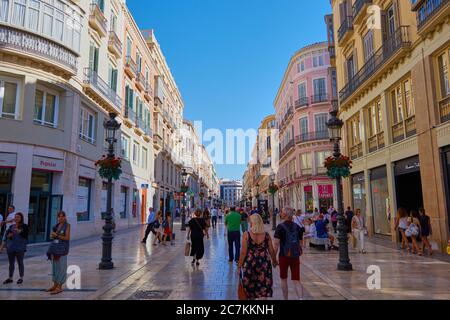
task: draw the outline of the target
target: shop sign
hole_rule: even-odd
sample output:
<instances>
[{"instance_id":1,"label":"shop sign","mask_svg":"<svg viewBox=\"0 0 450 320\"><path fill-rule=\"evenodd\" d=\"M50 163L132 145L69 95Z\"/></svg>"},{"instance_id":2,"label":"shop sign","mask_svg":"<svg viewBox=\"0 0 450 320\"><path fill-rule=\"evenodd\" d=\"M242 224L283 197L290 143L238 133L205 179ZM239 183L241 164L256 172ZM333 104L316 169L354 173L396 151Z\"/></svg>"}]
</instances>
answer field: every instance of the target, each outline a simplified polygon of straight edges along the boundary
<instances>
[{"instance_id":1,"label":"shop sign","mask_svg":"<svg viewBox=\"0 0 450 320\"><path fill-rule=\"evenodd\" d=\"M400 161L395 164L395 175L400 175L407 174L419 171L420 169L420 162L418 157L414 157Z\"/></svg>"},{"instance_id":2,"label":"shop sign","mask_svg":"<svg viewBox=\"0 0 450 320\"><path fill-rule=\"evenodd\" d=\"M0 153L0 168L14 168L16 167L17 159L17 154L13 153Z\"/></svg>"},{"instance_id":3,"label":"shop sign","mask_svg":"<svg viewBox=\"0 0 450 320\"><path fill-rule=\"evenodd\" d=\"M95 169L87 167L80 165L79 168L79 176L84 178L95 179L95 175L96 173Z\"/></svg>"},{"instance_id":4,"label":"shop sign","mask_svg":"<svg viewBox=\"0 0 450 320\"><path fill-rule=\"evenodd\" d=\"M319 185L318 188L319 194L319 198L333 198L333 186L331 185Z\"/></svg>"},{"instance_id":5,"label":"shop sign","mask_svg":"<svg viewBox=\"0 0 450 320\"><path fill-rule=\"evenodd\" d=\"M38 156L34 156L33 159L33 169L43 170L50 171L58 172L62 172L64 168L64 161L60 159L56 159Z\"/></svg>"},{"instance_id":6,"label":"shop sign","mask_svg":"<svg viewBox=\"0 0 450 320\"><path fill-rule=\"evenodd\" d=\"M313 190L312 186L305 186L304 189L305 193L309 193L313 191Z\"/></svg>"}]
</instances>

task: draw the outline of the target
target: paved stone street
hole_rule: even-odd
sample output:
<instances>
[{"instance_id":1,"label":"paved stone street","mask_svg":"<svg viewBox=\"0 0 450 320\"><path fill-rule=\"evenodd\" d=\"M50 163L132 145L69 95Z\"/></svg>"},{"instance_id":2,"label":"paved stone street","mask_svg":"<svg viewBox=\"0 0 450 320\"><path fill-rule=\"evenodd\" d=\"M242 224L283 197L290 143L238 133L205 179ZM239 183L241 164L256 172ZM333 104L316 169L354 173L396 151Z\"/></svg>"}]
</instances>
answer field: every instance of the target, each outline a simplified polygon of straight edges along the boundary
<instances>
[{"instance_id":1,"label":"paved stone street","mask_svg":"<svg viewBox=\"0 0 450 320\"><path fill-rule=\"evenodd\" d=\"M184 242L185 234L179 232L180 225L176 223L177 238L175 246L152 246L150 240L147 246L140 243L145 227L140 227L117 233L114 240L113 252L114 270L102 271L97 269L101 254L101 240L93 238L72 242L68 265L78 265L81 269L82 290L67 291L55 297L41 291L51 284L51 267L45 256L46 247L30 247L25 264L25 283L20 286L14 284L7 286L0 285L0 299L177 299L216 299L233 300L237 298L237 280L236 265L228 263L223 224L216 230L211 230L211 239L205 242L206 252L200 267L193 267L188 258L184 257ZM338 252L322 252L307 248L302 259L302 281L304 286L306 299L450 299L450 264L446 256L442 255L440 259L410 255L395 249L391 244L376 239L368 245L368 254L360 256L351 251L351 258L354 268L354 272L337 272L336 267ZM369 265L378 265L381 269L381 290L368 290L366 284L368 276L366 270ZM274 299L281 299L282 295L278 275L278 269L275 269ZM0 280L7 277L7 262L4 253L0 258ZM290 299L294 299L294 294L291 290ZM16 269L15 280L19 276Z\"/></svg>"}]
</instances>

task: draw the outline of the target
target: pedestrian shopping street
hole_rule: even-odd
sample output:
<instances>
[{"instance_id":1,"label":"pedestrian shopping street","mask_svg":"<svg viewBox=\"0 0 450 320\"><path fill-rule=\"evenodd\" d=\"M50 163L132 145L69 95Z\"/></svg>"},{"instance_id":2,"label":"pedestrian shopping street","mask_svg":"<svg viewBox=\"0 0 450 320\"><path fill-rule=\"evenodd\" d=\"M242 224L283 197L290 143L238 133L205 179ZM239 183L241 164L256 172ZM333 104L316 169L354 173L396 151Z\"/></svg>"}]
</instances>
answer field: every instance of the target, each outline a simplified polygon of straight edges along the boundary
<instances>
[{"instance_id":1,"label":"pedestrian shopping street","mask_svg":"<svg viewBox=\"0 0 450 320\"><path fill-rule=\"evenodd\" d=\"M147 245L140 244L145 228L137 227L115 234L113 246L113 260L116 267L112 270L97 270L101 255L101 238L91 238L72 242L67 265L78 265L81 270L81 290L68 290L57 296L51 296L41 290L51 285L51 267L45 256L46 246L30 247L25 262L25 276L23 285L12 284L0 287L0 299L20 300L25 299L115 299L126 300L130 299L213 300L237 300L237 265L228 263L227 246L223 223L215 230L210 230L210 240L205 240L205 257L199 267L192 266L190 258L184 257L185 232L180 233L180 224L175 224L176 236L176 246L158 246L153 248L150 238ZM367 255L359 255L351 250L350 256L354 271L350 272L336 272L338 251L322 252L307 247L303 256L301 273L305 299L326 300L361 299L450 299L450 262L446 256L422 257L405 253L393 248L390 241L378 240L369 240ZM368 290L366 284L369 275L365 272L370 265L378 265L381 270L381 290ZM274 269L274 299L282 299L278 269ZM6 257L3 253L0 257L0 279L6 279L8 270ZM294 292L290 290L290 300L295 298Z\"/></svg>"}]
</instances>

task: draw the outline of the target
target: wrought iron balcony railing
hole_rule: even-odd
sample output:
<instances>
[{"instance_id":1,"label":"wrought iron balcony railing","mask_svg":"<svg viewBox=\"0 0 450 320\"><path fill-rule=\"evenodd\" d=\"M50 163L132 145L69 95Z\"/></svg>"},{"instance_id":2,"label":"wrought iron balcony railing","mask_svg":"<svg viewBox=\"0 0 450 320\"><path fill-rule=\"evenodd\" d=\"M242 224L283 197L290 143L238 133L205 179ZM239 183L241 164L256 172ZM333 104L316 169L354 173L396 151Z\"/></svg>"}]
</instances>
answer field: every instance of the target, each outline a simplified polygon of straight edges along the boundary
<instances>
[{"instance_id":1,"label":"wrought iron balcony railing","mask_svg":"<svg viewBox=\"0 0 450 320\"><path fill-rule=\"evenodd\" d=\"M314 104L321 103L329 101L329 96L325 93L320 93L313 95L311 98L311 103Z\"/></svg>"},{"instance_id":2,"label":"wrought iron balcony railing","mask_svg":"<svg viewBox=\"0 0 450 320\"><path fill-rule=\"evenodd\" d=\"M298 144L312 141L321 140L327 140L329 139L329 135L328 131L324 130L322 131L312 132L304 133L299 135L295 138L295 142Z\"/></svg>"},{"instance_id":3,"label":"wrought iron balcony railing","mask_svg":"<svg viewBox=\"0 0 450 320\"><path fill-rule=\"evenodd\" d=\"M309 98L307 97L300 97L300 99L295 101L295 105L296 109L299 108L305 107L309 105Z\"/></svg>"},{"instance_id":4,"label":"wrought iron balcony railing","mask_svg":"<svg viewBox=\"0 0 450 320\"><path fill-rule=\"evenodd\" d=\"M104 15L98 4L99 3L93 2L90 6L90 10L89 23L100 35L101 36L105 36L107 33L107 20Z\"/></svg>"},{"instance_id":5,"label":"wrought iron balcony railing","mask_svg":"<svg viewBox=\"0 0 450 320\"><path fill-rule=\"evenodd\" d=\"M426 23L436 15L439 11L445 7L450 4L450 0L426 0L418 7L417 12L417 27L419 31L423 28Z\"/></svg>"},{"instance_id":6,"label":"wrought iron balcony railing","mask_svg":"<svg viewBox=\"0 0 450 320\"><path fill-rule=\"evenodd\" d=\"M85 78L84 83L94 88L93 89L105 97L108 100L109 104L119 111L120 111L122 101L119 95L99 76L97 72L89 68L85 68Z\"/></svg>"},{"instance_id":7,"label":"wrought iron balcony railing","mask_svg":"<svg viewBox=\"0 0 450 320\"><path fill-rule=\"evenodd\" d=\"M353 30L353 16L347 16L345 20L342 23L342 24L338 30L338 39L340 42L348 31Z\"/></svg>"},{"instance_id":8,"label":"wrought iron balcony railing","mask_svg":"<svg viewBox=\"0 0 450 320\"><path fill-rule=\"evenodd\" d=\"M356 0L353 6L353 17L355 22L358 20L359 16L359 14L363 13L363 9L366 8L367 5L370 5L374 2L371 0Z\"/></svg>"},{"instance_id":9,"label":"wrought iron balcony railing","mask_svg":"<svg viewBox=\"0 0 450 320\"><path fill-rule=\"evenodd\" d=\"M349 97L366 81L373 75L396 53L401 49L406 47L410 47L411 44L409 36L409 26L400 26L392 37L387 40L384 45L379 48L375 53L365 64L349 81L343 89L339 92L341 102L346 100Z\"/></svg>"}]
</instances>

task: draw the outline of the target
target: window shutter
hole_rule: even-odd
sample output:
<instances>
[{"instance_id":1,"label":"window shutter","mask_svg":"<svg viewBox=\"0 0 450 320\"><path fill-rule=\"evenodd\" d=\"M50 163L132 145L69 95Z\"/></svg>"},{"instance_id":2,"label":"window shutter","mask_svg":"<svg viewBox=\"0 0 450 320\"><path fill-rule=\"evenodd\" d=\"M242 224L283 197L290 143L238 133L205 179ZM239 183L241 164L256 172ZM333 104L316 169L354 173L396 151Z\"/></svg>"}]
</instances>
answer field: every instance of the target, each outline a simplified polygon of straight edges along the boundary
<instances>
[{"instance_id":1,"label":"window shutter","mask_svg":"<svg viewBox=\"0 0 450 320\"><path fill-rule=\"evenodd\" d=\"M389 28L388 25L387 12L385 11L381 11L381 23L382 39L383 45L386 44L386 43L388 39L388 32Z\"/></svg>"},{"instance_id":2,"label":"window shutter","mask_svg":"<svg viewBox=\"0 0 450 320\"><path fill-rule=\"evenodd\" d=\"M399 6L398 0L394 0L393 2L393 6L395 21L395 26L396 30L398 29L400 25L400 21Z\"/></svg>"},{"instance_id":3,"label":"window shutter","mask_svg":"<svg viewBox=\"0 0 450 320\"><path fill-rule=\"evenodd\" d=\"M94 69L94 47L92 43L90 44L89 55L89 69L92 70Z\"/></svg>"}]
</instances>

